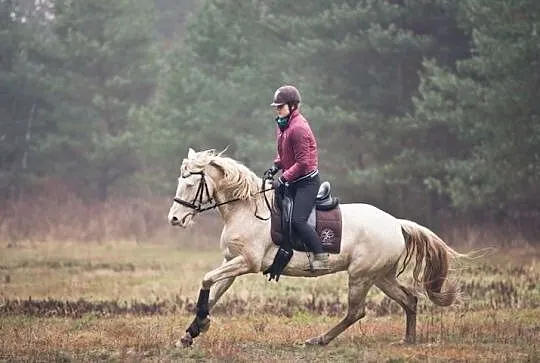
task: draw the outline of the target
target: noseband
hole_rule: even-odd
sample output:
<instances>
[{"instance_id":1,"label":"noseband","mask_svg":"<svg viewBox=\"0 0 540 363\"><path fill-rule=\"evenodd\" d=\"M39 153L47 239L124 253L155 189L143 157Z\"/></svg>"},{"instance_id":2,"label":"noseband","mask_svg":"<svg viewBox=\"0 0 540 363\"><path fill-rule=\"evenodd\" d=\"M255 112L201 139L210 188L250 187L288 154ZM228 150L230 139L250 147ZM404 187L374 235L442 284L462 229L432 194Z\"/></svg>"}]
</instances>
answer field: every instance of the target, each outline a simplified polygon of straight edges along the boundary
<instances>
[{"instance_id":1,"label":"noseband","mask_svg":"<svg viewBox=\"0 0 540 363\"><path fill-rule=\"evenodd\" d=\"M218 203L211 197L209 191L208 186L206 182L204 170L197 172L192 172L185 176L182 176L182 178L186 178L192 175L201 175L197 189L196 195L191 202L182 199L177 197L173 198L174 202L178 203L193 210L198 213L213 209L223 205L238 201L241 199L239 198L232 199L224 202ZM264 178L263 180L263 185L261 189L257 194L266 192L273 189L264 189ZM271 217L265 218L261 217L257 215L257 208L256 206L255 215L259 220L267 220ZM270 210L270 207L265 195L265 200ZM204 194L206 197L206 201L203 201Z\"/></svg>"}]
</instances>

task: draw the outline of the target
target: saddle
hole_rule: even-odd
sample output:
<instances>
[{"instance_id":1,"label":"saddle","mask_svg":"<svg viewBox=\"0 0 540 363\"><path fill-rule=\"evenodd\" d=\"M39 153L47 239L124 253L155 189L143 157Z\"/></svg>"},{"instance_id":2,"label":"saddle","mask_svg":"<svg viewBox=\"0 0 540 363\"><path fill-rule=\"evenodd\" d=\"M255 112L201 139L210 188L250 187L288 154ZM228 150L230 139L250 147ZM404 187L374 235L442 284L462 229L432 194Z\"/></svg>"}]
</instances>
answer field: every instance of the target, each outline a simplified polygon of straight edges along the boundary
<instances>
[{"instance_id":1,"label":"saddle","mask_svg":"<svg viewBox=\"0 0 540 363\"><path fill-rule=\"evenodd\" d=\"M308 219L308 224L312 226L316 231L321 241L324 252L335 254L340 254L342 228L341 215L341 211L339 207L339 200L331 195L331 186L329 182L325 181L320 185L313 210L312 210ZM275 207L273 208L271 220L271 236L274 243L280 246L287 245L298 251L307 252L306 244L298 238L292 230L290 221L292 216L293 204L292 198L285 193L276 193L274 200Z\"/></svg>"}]
</instances>

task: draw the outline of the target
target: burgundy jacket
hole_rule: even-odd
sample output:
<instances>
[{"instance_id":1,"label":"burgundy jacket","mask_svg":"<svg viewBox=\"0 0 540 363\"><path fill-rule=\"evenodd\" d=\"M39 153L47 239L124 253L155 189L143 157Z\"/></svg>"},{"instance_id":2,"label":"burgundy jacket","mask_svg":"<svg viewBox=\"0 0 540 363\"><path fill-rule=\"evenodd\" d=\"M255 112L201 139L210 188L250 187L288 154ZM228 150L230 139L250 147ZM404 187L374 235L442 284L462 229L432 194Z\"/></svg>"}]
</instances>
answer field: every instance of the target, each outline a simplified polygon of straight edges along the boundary
<instances>
[{"instance_id":1,"label":"burgundy jacket","mask_svg":"<svg viewBox=\"0 0 540 363\"><path fill-rule=\"evenodd\" d=\"M274 162L283 169L282 177L286 182L291 182L318 169L318 156L316 139L307 121L304 117L298 110L294 110L291 114L287 128L282 131L276 125L277 133L277 156Z\"/></svg>"}]
</instances>

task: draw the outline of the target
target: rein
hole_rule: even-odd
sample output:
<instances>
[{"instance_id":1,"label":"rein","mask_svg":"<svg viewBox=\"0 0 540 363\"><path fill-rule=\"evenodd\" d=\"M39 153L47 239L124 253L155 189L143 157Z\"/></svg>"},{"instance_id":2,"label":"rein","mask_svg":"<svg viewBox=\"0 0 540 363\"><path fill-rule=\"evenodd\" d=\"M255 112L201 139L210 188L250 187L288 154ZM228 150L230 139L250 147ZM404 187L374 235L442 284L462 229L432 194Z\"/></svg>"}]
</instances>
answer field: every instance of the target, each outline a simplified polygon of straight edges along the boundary
<instances>
[{"instance_id":1,"label":"rein","mask_svg":"<svg viewBox=\"0 0 540 363\"><path fill-rule=\"evenodd\" d=\"M210 195L204 172L200 171L191 173L185 177L192 175L201 175L196 194L194 198L191 202L176 197L172 200L199 213L213 209L214 209L220 206L239 201L242 199L236 198L223 202L217 203ZM265 189L265 180L263 177L261 190L250 196L254 196L258 194L264 193L264 199L269 210L272 210L266 194L267 191L273 190L273 188ZM258 219L266 221L272 217L264 218L257 215L257 206L256 204L255 215ZM206 197L206 201L203 201L204 194ZM206 206L205 204L211 204Z\"/></svg>"}]
</instances>

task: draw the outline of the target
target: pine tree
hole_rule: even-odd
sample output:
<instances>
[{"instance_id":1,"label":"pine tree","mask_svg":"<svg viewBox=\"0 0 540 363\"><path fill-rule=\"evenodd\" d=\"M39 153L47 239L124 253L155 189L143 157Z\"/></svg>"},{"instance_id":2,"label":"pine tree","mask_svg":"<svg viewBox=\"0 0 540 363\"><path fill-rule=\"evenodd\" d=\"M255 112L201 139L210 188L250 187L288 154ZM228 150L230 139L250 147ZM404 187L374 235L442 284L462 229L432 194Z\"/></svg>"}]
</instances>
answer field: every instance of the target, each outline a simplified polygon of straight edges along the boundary
<instances>
[{"instance_id":1,"label":"pine tree","mask_svg":"<svg viewBox=\"0 0 540 363\"><path fill-rule=\"evenodd\" d=\"M540 110L538 104L540 93L540 74L538 63L540 53L538 31L540 24L540 5L534 0L513 0L502 2L480 1L466 1L462 3L464 26L471 30L473 37L473 57L458 63L457 74L432 62L427 63L421 92L422 96L417 102L416 121L424 130L436 127L447 129L450 136L459 140L460 150L454 150L446 146L441 149L447 158L444 163L445 174L434 180L442 192L449 195L454 205L468 211L481 210L490 210L489 216L507 216L540 209L540 200L536 191L540 181L539 159L540 155Z\"/></svg>"},{"instance_id":2,"label":"pine tree","mask_svg":"<svg viewBox=\"0 0 540 363\"><path fill-rule=\"evenodd\" d=\"M397 213L405 213L407 203L412 203L418 183L422 187L423 176L415 171L424 172L422 163L409 158L406 148L411 141L406 138L401 118L414 110L412 99L416 93L424 57L433 57L450 66L468 54L468 38L457 25L455 3L448 1L405 1L385 2L368 0L354 2L342 0L329 4L325 2L296 2L291 12L278 12L285 2L273 1L276 13L273 23L279 32L290 36L290 53L294 58L294 67L289 73L298 80L306 94L306 111L320 135L322 170L333 179L339 190L351 199L371 202Z\"/></svg>"},{"instance_id":3,"label":"pine tree","mask_svg":"<svg viewBox=\"0 0 540 363\"><path fill-rule=\"evenodd\" d=\"M48 126L47 112L52 106L47 96L48 90L40 73L43 66L40 60L45 54L38 39L38 31L43 29L36 19L40 14L34 9L22 7L22 1L1 0L0 5L0 186L2 193L0 199L13 198L20 196L31 177L36 175L41 160L40 155L35 152L43 141L44 131Z\"/></svg>"},{"instance_id":4,"label":"pine tree","mask_svg":"<svg viewBox=\"0 0 540 363\"><path fill-rule=\"evenodd\" d=\"M256 171L261 172L272 162L275 151L273 111L269 106L273 92L280 84L280 64L275 62L272 54L279 54L280 44L275 42L275 34L267 30L262 23L266 8L262 1L252 1L233 3L221 0L209 0L204 3L188 25L185 40L169 52L161 69L158 89L153 105L139 113L140 119L149 121L147 127L148 136L146 147L152 154L148 164L163 166L169 180L174 181L170 176L176 174L182 158L186 155L188 147L199 149L217 148L222 149L229 147L228 154L245 162ZM163 158L164 154L173 155L173 158Z\"/></svg>"},{"instance_id":5,"label":"pine tree","mask_svg":"<svg viewBox=\"0 0 540 363\"><path fill-rule=\"evenodd\" d=\"M86 191L86 195L95 195L102 200L107 198L113 185L120 180L125 180L137 170L138 164L134 134L134 125L128 115L131 107L146 102L154 87L154 55L151 48L153 19L152 10L146 2L138 0L120 0L112 2L105 0L67 0L56 2L54 24L54 33L58 40L58 65L51 79L58 98L55 116L61 121L58 132L51 137L48 149L57 160L57 171L81 192Z\"/></svg>"}]
</instances>

